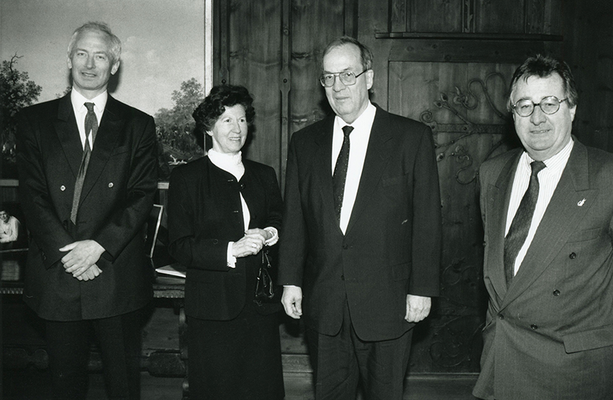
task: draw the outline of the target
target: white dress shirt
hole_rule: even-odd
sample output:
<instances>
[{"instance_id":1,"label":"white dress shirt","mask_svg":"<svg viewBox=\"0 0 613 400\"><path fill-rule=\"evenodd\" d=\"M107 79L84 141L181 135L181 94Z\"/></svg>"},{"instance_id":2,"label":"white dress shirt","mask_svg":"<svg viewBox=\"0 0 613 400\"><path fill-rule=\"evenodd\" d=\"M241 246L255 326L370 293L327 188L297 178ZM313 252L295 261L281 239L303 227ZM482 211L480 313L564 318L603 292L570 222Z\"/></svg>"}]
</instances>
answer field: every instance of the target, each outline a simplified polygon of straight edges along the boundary
<instances>
[{"instance_id":1,"label":"white dress shirt","mask_svg":"<svg viewBox=\"0 0 613 400\"><path fill-rule=\"evenodd\" d=\"M515 261L514 272L516 275L529 248L540 223L543 217L563 172L571 153L574 143L572 138L567 145L559 152L548 160L544 160L546 167L538 173L537 177L539 182L539 191L535 209L526 241L520 250ZM505 234L505 238L508 233L510 226L520 204L524 194L528 188L531 174L531 162L534 161L525 151L521 157L518 164L514 179L506 221Z\"/></svg>"},{"instance_id":2,"label":"white dress shirt","mask_svg":"<svg viewBox=\"0 0 613 400\"><path fill-rule=\"evenodd\" d=\"M84 103L89 102L94 103L94 111L96 115L99 127L108 97L108 92L105 91L93 99L90 100L86 98L73 88L71 92L71 100L75 117L76 119L82 145L83 149L85 146L85 118L88 111ZM89 137L90 146L92 150L94 145L90 132Z\"/></svg>"},{"instance_id":3,"label":"white dress shirt","mask_svg":"<svg viewBox=\"0 0 613 400\"><path fill-rule=\"evenodd\" d=\"M345 233L348 225L352 210L356 197L363 168L369 140L376 112L376 108L370 101L365 111L350 125L354 128L350 135L350 145L349 160L340 218L340 227L343 233ZM340 117L336 116L333 130L332 153L332 174L343 143L344 136L342 128L347 125Z\"/></svg>"}]
</instances>

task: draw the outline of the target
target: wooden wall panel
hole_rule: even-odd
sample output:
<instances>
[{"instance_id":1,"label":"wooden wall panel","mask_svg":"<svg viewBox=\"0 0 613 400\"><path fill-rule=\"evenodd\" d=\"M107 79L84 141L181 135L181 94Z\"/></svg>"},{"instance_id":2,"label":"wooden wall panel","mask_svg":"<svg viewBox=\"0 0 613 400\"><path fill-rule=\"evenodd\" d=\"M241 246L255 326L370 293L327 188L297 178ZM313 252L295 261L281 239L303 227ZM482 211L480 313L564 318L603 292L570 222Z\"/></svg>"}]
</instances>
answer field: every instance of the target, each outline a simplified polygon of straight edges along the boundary
<instances>
[{"instance_id":1,"label":"wooden wall panel","mask_svg":"<svg viewBox=\"0 0 613 400\"><path fill-rule=\"evenodd\" d=\"M504 1L476 0L475 12L474 15L476 32L483 33L525 33L524 24L524 12L523 1Z\"/></svg>"},{"instance_id":2,"label":"wooden wall panel","mask_svg":"<svg viewBox=\"0 0 613 400\"><path fill-rule=\"evenodd\" d=\"M562 12L565 30L568 34L565 38L563 56L572 68L577 83L579 94L579 102L574 124L576 133L584 143L613 152L613 84L613 18L613 2L609 0L596 0L589 2L566 0Z\"/></svg>"},{"instance_id":3,"label":"wooden wall panel","mask_svg":"<svg viewBox=\"0 0 613 400\"><path fill-rule=\"evenodd\" d=\"M562 5L559 0L526 0L524 11L525 11L525 21L524 25L525 33L538 34L546 34L554 32L559 32L560 24L559 24L561 13Z\"/></svg>"},{"instance_id":4,"label":"wooden wall panel","mask_svg":"<svg viewBox=\"0 0 613 400\"><path fill-rule=\"evenodd\" d=\"M462 19L463 1L433 0L409 0L411 6L409 10L411 24L408 31L413 32L462 32Z\"/></svg>"},{"instance_id":5,"label":"wooden wall panel","mask_svg":"<svg viewBox=\"0 0 613 400\"><path fill-rule=\"evenodd\" d=\"M342 0L329 1L324 3L312 0L299 0L293 2L291 18L292 26L290 67L292 72L292 89L290 95L290 132L294 132L319 120L329 112L323 88L319 83L318 78L321 71L321 53L329 41L344 34L344 4Z\"/></svg>"},{"instance_id":6,"label":"wooden wall panel","mask_svg":"<svg viewBox=\"0 0 613 400\"><path fill-rule=\"evenodd\" d=\"M282 165L280 124L281 116L281 87L280 72L282 68L281 47L281 31L282 15L279 1L242 0L223 4L226 19L219 22L227 47L223 53L226 58L227 75L214 83L227 83L246 86L254 97L254 106L256 110L255 132L251 136L244 152L248 158L273 166L280 175Z\"/></svg>"},{"instance_id":7,"label":"wooden wall panel","mask_svg":"<svg viewBox=\"0 0 613 400\"><path fill-rule=\"evenodd\" d=\"M391 40L376 40L377 33L385 32L389 32L390 27L388 23L388 5L386 1L370 1L360 0L358 4L359 23L357 29L357 38L372 50L374 57L373 63L374 79L373 87L371 90L371 101L375 102L384 109L387 109L388 77L388 59L393 41Z\"/></svg>"},{"instance_id":8,"label":"wooden wall panel","mask_svg":"<svg viewBox=\"0 0 613 400\"><path fill-rule=\"evenodd\" d=\"M410 18L408 18L409 10L411 4L404 0L390 0L390 28L392 32L401 32L410 31L411 27Z\"/></svg>"}]
</instances>

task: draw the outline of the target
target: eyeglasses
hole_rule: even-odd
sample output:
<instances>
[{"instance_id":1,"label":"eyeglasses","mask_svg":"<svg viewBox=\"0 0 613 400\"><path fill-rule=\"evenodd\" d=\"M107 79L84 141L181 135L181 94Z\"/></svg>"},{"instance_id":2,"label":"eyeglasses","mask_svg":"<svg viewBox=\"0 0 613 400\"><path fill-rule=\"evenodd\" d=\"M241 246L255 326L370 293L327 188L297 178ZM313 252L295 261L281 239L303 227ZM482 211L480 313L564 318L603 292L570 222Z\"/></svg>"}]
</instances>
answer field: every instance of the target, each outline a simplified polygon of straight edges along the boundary
<instances>
[{"instance_id":1,"label":"eyeglasses","mask_svg":"<svg viewBox=\"0 0 613 400\"><path fill-rule=\"evenodd\" d=\"M330 87L334 86L335 78L338 77L341 82L346 86L350 86L356 84L357 78L369 70L365 70L360 73L356 75L353 71L344 71L339 73L335 73L323 74L320 76L319 80L322 86L326 87Z\"/></svg>"},{"instance_id":2,"label":"eyeglasses","mask_svg":"<svg viewBox=\"0 0 613 400\"><path fill-rule=\"evenodd\" d=\"M555 114L560 108L561 103L568 100L567 98L560 100L555 96L549 96L541 99L540 103L535 103L528 99L524 99L517 102L512 107L519 116L526 117L532 115L536 106L539 106L543 113L550 115Z\"/></svg>"}]
</instances>

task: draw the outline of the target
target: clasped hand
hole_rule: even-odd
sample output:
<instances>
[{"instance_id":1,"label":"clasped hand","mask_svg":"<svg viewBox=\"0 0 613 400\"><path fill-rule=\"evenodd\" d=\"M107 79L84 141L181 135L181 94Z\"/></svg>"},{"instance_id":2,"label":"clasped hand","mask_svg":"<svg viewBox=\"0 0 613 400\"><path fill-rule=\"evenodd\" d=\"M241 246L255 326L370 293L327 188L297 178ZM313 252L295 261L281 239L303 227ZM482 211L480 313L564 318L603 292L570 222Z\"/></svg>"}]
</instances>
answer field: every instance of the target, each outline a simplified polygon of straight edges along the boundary
<instances>
[{"instance_id":1,"label":"clasped hand","mask_svg":"<svg viewBox=\"0 0 613 400\"><path fill-rule=\"evenodd\" d=\"M237 258L257 254L264 246L266 241L272 237L271 233L262 229L254 228L246 231L244 237L234 243L232 248L233 256Z\"/></svg>"},{"instance_id":2,"label":"clasped hand","mask_svg":"<svg viewBox=\"0 0 613 400\"><path fill-rule=\"evenodd\" d=\"M84 240L71 243L59 249L61 252L68 252L61 260L63 266L66 272L72 274L74 278L84 281L92 280L98 276L103 272L96 264L105 250L100 244L93 240Z\"/></svg>"}]
</instances>

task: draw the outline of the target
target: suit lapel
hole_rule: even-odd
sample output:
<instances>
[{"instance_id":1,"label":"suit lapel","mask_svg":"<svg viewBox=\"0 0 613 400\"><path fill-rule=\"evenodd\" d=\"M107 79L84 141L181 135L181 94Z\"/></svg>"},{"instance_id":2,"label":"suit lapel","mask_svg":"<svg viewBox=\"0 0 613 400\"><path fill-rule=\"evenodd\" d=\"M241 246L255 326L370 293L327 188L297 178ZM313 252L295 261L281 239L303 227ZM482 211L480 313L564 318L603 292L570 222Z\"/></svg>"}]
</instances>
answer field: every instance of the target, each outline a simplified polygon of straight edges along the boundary
<instances>
[{"instance_id":1,"label":"suit lapel","mask_svg":"<svg viewBox=\"0 0 613 400\"><path fill-rule=\"evenodd\" d=\"M504 300L503 307L523 293L550 265L555 257L561 252L563 247L587 213L592 205L598 190L589 188L588 160L586 147L575 140L574 148L566 166L529 249L516 276L513 281Z\"/></svg>"},{"instance_id":2,"label":"suit lapel","mask_svg":"<svg viewBox=\"0 0 613 400\"><path fill-rule=\"evenodd\" d=\"M369 201L379 182L382 174L389 160L388 155L393 153L393 144L391 132L395 131L390 125L389 116L386 112L377 107L375 118L372 126L358 190L346 233L348 234L361 216L367 214L367 209Z\"/></svg>"},{"instance_id":3,"label":"suit lapel","mask_svg":"<svg viewBox=\"0 0 613 400\"><path fill-rule=\"evenodd\" d=\"M314 170L312 175L316 178L315 186L320 188L321 201L324 207L324 218L328 221L332 221L338 231L341 232L340 227L336 220L336 215L334 209L333 187L332 176L332 141L335 116L329 116L324 122L321 132L314 133L318 135L315 139L315 143L317 147L313 155L314 159L313 166Z\"/></svg>"},{"instance_id":4,"label":"suit lapel","mask_svg":"<svg viewBox=\"0 0 613 400\"><path fill-rule=\"evenodd\" d=\"M486 261L487 274L491 281L493 287L499 298L505 298L507 287L504 271L504 242L506 221L513 181L519 160L522 152L518 152L516 155L509 158L504 165L495 183L490 185L487 189L488 215L486 221L487 226L485 228L488 233L489 257Z\"/></svg>"},{"instance_id":5,"label":"suit lapel","mask_svg":"<svg viewBox=\"0 0 613 400\"><path fill-rule=\"evenodd\" d=\"M83 148L80 139L78 128L69 93L59 100L58 112L57 119L54 124L55 130L64 153L75 179L78 173L83 152Z\"/></svg>"},{"instance_id":6,"label":"suit lapel","mask_svg":"<svg viewBox=\"0 0 613 400\"><path fill-rule=\"evenodd\" d=\"M119 103L109 95L102 119L100 123L93 149L84 183L81 201L86 198L101 174L109 160L110 156L117 145L121 132L123 132L123 126L124 122Z\"/></svg>"}]
</instances>

